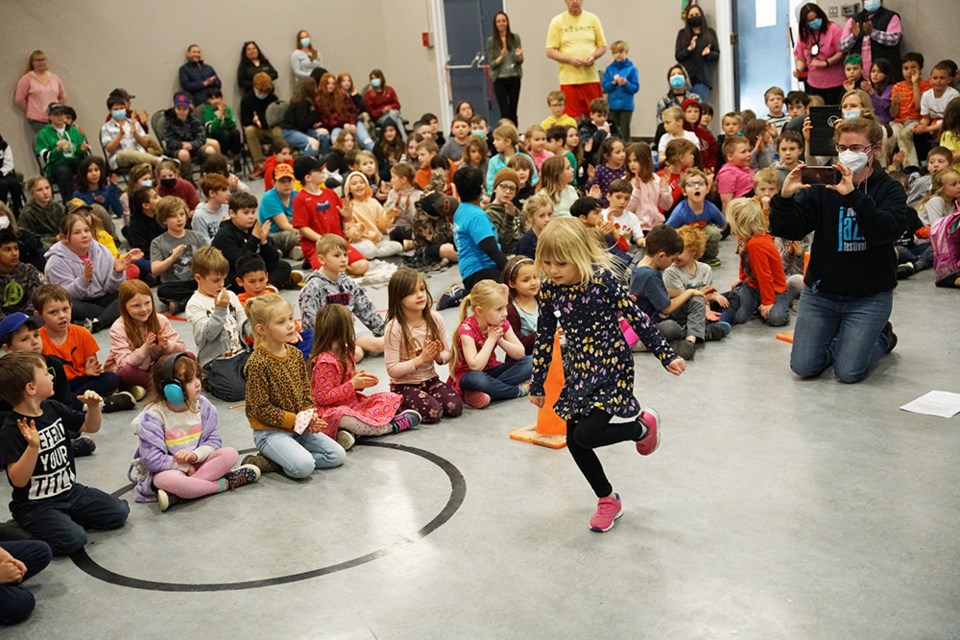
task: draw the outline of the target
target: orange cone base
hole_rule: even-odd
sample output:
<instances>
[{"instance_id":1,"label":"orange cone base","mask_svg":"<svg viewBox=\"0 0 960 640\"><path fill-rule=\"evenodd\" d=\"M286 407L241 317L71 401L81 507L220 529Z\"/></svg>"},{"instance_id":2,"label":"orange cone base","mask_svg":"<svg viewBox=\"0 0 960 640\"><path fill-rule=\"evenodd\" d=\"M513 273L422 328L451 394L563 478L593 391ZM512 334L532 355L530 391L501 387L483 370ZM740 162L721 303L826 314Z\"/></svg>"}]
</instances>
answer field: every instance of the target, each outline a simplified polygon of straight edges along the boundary
<instances>
[{"instance_id":1,"label":"orange cone base","mask_svg":"<svg viewBox=\"0 0 960 640\"><path fill-rule=\"evenodd\" d=\"M553 449L560 449L566 447L566 435L549 435L538 433L536 422L515 430L510 433L510 438L516 440Z\"/></svg>"},{"instance_id":2,"label":"orange cone base","mask_svg":"<svg viewBox=\"0 0 960 640\"><path fill-rule=\"evenodd\" d=\"M792 344L794 335L794 330L789 330L781 332L776 334L776 339Z\"/></svg>"}]
</instances>

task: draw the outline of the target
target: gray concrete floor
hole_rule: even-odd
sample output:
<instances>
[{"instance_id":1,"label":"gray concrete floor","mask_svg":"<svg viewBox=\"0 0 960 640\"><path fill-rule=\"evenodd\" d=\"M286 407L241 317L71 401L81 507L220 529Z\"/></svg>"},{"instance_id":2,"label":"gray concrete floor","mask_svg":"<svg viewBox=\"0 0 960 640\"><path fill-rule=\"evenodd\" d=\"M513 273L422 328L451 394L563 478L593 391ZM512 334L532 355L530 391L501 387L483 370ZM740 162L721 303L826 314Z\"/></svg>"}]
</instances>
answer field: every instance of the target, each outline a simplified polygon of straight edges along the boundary
<instances>
[{"instance_id":1,"label":"gray concrete floor","mask_svg":"<svg viewBox=\"0 0 960 640\"><path fill-rule=\"evenodd\" d=\"M131 504L130 520L121 531L90 534L89 559L118 576L112 583L88 575L69 559L59 559L29 584L39 601L32 619L4 633L4 638L251 638L568 638L592 636L658 638L960 638L960 475L958 422L904 413L897 407L933 388L958 391L957 292L935 289L927 271L898 287L893 319L901 344L865 383L846 387L829 376L801 382L788 369L789 346L758 322L737 328L725 342L706 345L679 380L664 372L649 354L637 354L637 395L660 409L664 420L662 449L643 459L626 443L599 453L626 512L613 531L598 536L586 528L596 500L565 450L554 451L508 440L510 430L535 420L535 408L522 399L377 441L404 448L356 446L343 467L297 482L270 473L256 485L159 512L155 504ZM122 490L135 441L129 413L107 415L94 456L77 461L79 481L110 491ZM242 450L254 446L243 412L217 400L224 443ZM737 274L732 242L725 241L716 281L728 284ZM198 591L146 590L129 586L132 578L164 590L173 585L210 585ZM436 297L457 275L450 270L429 277ZM369 290L378 309L386 307L386 286ZM386 381L382 357L363 364ZM110 340L105 331L97 335L105 360ZM311 577L285 583L281 577L313 572ZM175 323L191 347L189 324ZM250 589L210 590L254 581ZM443 314L452 330L457 312L448 309ZM0 502L7 503L10 489L3 483ZM424 537L423 527L443 521Z\"/></svg>"}]
</instances>

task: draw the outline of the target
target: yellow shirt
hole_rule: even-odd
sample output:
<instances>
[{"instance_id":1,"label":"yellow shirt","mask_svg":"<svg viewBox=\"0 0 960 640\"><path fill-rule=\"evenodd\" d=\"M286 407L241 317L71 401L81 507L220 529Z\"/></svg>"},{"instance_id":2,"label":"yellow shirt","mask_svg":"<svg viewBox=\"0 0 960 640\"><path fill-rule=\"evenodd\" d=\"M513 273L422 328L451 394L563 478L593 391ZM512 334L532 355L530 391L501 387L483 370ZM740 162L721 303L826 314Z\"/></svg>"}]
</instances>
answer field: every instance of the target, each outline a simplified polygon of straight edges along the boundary
<instances>
[{"instance_id":1,"label":"yellow shirt","mask_svg":"<svg viewBox=\"0 0 960 640\"><path fill-rule=\"evenodd\" d=\"M551 114L541 123L541 127L545 130L547 130L552 126L558 125L570 127L571 126L576 127L577 125L576 121L570 116L566 114L562 114L558 119Z\"/></svg>"},{"instance_id":2,"label":"yellow shirt","mask_svg":"<svg viewBox=\"0 0 960 640\"><path fill-rule=\"evenodd\" d=\"M599 17L589 12L583 10L579 16L573 16L566 11L552 18L549 26L546 47L556 49L565 55L580 58L590 57L600 46L606 46L606 41ZM594 65L578 68L568 64L559 63L559 81L561 85L572 85L596 83L600 81L599 73Z\"/></svg>"},{"instance_id":3,"label":"yellow shirt","mask_svg":"<svg viewBox=\"0 0 960 640\"><path fill-rule=\"evenodd\" d=\"M118 249L113 238L109 233L102 229L100 229L97 234L97 241L108 249L115 258L118 256Z\"/></svg>"},{"instance_id":4,"label":"yellow shirt","mask_svg":"<svg viewBox=\"0 0 960 640\"><path fill-rule=\"evenodd\" d=\"M960 138L950 131L947 131L942 134L940 141L940 145L948 149L955 154L960 153ZM956 171L960 171L960 162L952 162L952 168Z\"/></svg>"}]
</instances>

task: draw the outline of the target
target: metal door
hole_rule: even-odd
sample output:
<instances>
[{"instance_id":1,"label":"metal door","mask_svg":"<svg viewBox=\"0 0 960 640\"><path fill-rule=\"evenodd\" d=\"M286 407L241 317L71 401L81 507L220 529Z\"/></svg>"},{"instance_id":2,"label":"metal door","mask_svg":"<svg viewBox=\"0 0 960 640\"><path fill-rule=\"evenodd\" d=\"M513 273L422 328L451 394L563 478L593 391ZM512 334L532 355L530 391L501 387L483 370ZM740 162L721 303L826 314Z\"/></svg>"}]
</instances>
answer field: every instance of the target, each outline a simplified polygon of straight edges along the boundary
<instances>
[{"instance_id":1,"label":"metal door","mask_svg":"<svg viewBox=\"0 0 960 640\"><path fill-rule=\"evenodd\" d=\"M753 109L759 118L764 118L768 113L763 97L766 90L775 85L781 87L786 92L790 90L793 65L793 59L788 32L789 26L789 0L733 0L734 9L733 14L734 45L735 101L738 110Z\"/></svg>"},{"instance_id":2,"label":"metal door","mask_svg":"<svg viewBox=\"0 0 960 640\"><path fill-rule=\"evenodd\" d=\"M476 114L485 116L492 127L496 124L499 114L485 57L486 40L492 33L494 15L503 9L503 0L443 0L446 43L448 55L445 67L447 88L451 109L462 100L470 101Z\"/></svg>"}]
</instances>

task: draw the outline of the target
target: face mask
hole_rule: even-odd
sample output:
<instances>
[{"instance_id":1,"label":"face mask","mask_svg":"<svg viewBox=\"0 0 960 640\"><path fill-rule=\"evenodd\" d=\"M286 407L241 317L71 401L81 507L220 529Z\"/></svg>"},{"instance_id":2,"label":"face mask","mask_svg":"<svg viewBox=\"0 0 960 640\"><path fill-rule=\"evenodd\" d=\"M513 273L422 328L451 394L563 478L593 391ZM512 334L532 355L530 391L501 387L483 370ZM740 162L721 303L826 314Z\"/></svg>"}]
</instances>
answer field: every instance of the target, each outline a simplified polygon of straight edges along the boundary
<instances>
[{"instance_id":1,"label":"face mask","mask_svg":"<svg viewBox=\"0 0 960 640\"><path fill-rule=\"evenodd\" d=\"M820 17L814 20L807 23L808 26L811 30L816 31L820 30L823 23L823 21Z\"/></svg>"},{"instance_id":2,"label":"face mask","mask_svg":"<svg viewBox=\"0 0 960 640\"><path fill-rule=\"evenodd\" d=\"M115 120L120 121L124 120L126 117L126 112L124 108L120 110L112 110L112 116Z\"/></svg>"},{"instance_id":3,"label":"face mask","mask_svg":"<svg viewBox=\"0 0 960 640\"><path fill-rule=\"evenodd\" d=\"M690 26L695 28L701 26L703 21L702 16L696 15L688 18L687 22Z\"/></svg>"},{"instance_id":4,"label":"face mask","mask_svg":"<svg viewBox=\"0 0 960 640\"><path fill-rule=\"evenodd\" d=\"M680 89L684 87L686 83L686 79L681 75L675 75L670 78L669 81L670 86L675 89Z\"/></svg>"},{"instance_id":5,"label":"face mask","mask_svg":"<svg viewBox=\"0 0 960 640\"><path fill-rule=\"evenodd\" d=\"M867 166L869 159L867 152L856 152L847 150L839 153L839 162L850 170L855 174Z\"/></svg>"},{"instance_id":6,"label":"face mask","mask_svg":"<svg viewBox=\"0 0 960 640\"><path fill-rule=\"evenodd\" d=\"M480 137L485 137L485 132L481 130L472 130L471 133Z\"/></svg>"},{"instance_id":7,"label":"face mask","mask_svg":"<svg viewBox=\"0 0 960 640\"><path fill-rule=\"evenodd\" d=\"M866 12L871 13L877 11L881 6L881 0L865 0L863 5Z\"/></svg>"},{"instance_id":8,"label":"face mask","mask_svg":"<svg viewBox=\"0 0 960 640\"><path fill-rule=\"evenodd\" d=\"M372 78L370 82L371 86L375 88L379 88L381 85L381 80L378 78Z\"/></svg>"},{"instance_id":9,"label":"face mask","mask_svg":"<svg viewBox=\"0 0 960 640\"><path fill-rule=\"evenodd\" d=\"M168 178L166 179L161 179L160 182L161 186L168 188L173 188L176 184L177 178Z\"/></svg>"},{"instance_id":10,"label":"face mask","mask_svg":"<svg viewBox=\"0 0 960 640\"><path fill-rule=\"evenodd\" d=\"M4 217L0 218L0 230L7 229L10 225L10 220L8 217L4 216Z\"/></svg>"},{"instance_id":11,"label":"face mask","mask_svg":"<svg viewBox=\"0 0 960 640\"><path fill-rule=\"evenodd\" d=\"M859 118L861 115L861 110L856 108L855 109L851 109L843 113L845 121L850 119Z\"/></svg>"},{"instance_id":12,"label":"face mask","mask_svg":"<svg viewBox=\"0 0 960 640\"><path fill-rule=\"evenodd\" d=\"M262 94L258 92L254 91L255 95L258 99L266 99L268 94Z\"/></svg>"},{"instance_id":13,"label":"face mask","mask_svg":"<svg viewBox=\"0 0 960 640\"><path fill-rule=\"evenodd\" d=\"M141 188L142 187L148 188L154 186L152 180L145 180L140 183Z\"/></svg>"},{"instance_id":14,"label":"face mask","mask_svg":"<svg viewBox=\"0 0 960 640\"><path fill-rule=\"evenodd\" d=\"M309 47L311 43L311 39L309 37L305 37L300 39L300 43L301 47L305 48Z\"/></svg>"}]
</instances>

